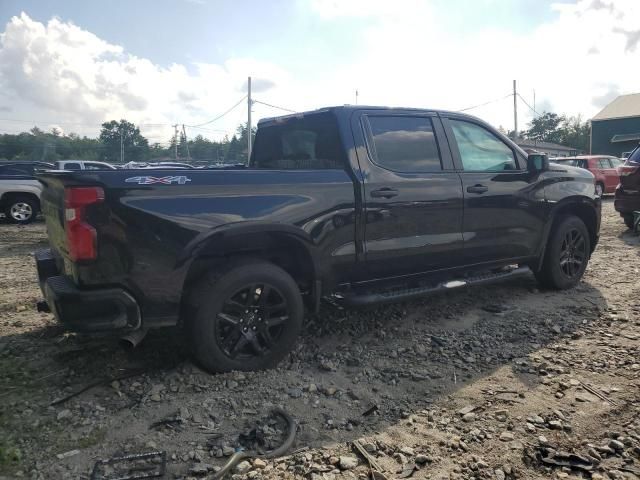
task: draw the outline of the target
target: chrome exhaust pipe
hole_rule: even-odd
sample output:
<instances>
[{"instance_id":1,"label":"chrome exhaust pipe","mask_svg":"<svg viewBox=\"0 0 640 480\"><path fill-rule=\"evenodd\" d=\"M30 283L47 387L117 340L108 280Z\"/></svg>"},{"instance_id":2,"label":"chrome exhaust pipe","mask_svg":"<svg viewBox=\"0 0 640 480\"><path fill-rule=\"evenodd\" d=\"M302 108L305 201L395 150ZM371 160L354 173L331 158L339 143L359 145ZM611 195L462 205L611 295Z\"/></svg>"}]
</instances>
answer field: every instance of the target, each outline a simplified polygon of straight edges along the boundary
<instances>
[{"instance_id":1,"label":"chrome exhaust pipe","mask_svg":"<svg viewBox=\"0 0 640 480\"><path fill-rule=\"evenodd\" d=\"M136 347L145 337L148 331L147 329L138 329L132 331L121 337L120 341L123 346L128 349L132 349Z\"/></svg>"}]
</instances>

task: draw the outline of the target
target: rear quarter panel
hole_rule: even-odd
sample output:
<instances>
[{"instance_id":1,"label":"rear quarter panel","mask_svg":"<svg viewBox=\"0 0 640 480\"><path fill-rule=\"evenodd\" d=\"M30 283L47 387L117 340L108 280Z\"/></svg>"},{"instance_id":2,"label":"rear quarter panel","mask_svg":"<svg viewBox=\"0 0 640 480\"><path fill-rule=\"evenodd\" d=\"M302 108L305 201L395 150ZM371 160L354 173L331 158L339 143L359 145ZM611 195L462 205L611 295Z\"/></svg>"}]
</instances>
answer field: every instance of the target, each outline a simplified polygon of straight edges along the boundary
<instances>
[{"instance_id":1,"label":"rear quarter panel","mask_svg":"<svg viewBox=\"0 0 640 480\"><path fill-rule=\"evenodd\" d=\"M228 234L233 228L278 228L294 230L307 244L320 264L337 268L351 264L355 257L354 220L355 216L354 189L351 177L344 170L282 171L241 169L218 171L136 170L66 173L67 182L101 185L105 191L105 203L92 207L88 213L90 222L98 231L98 260L88 265L78 265L75 274L77 282L85 286L115 284L123 286L132 292L141 305L143 316L156 318L177 315L185 278L199 245L212 240L216 234ZM166 178L184 176L183 182L140 184L140 177Z\"/></svg>"}]
</instances>

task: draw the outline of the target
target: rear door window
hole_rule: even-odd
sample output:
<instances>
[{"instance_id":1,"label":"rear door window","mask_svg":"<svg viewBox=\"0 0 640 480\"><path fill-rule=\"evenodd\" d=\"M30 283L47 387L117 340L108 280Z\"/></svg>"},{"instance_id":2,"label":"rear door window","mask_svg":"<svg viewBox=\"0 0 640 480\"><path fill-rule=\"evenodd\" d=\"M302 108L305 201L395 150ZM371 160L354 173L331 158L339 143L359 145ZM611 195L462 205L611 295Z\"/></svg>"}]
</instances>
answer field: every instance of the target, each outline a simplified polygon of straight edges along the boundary
<instances>
[{"instance_id":1,"label":"rear door window","mask_svg":"<svg viewBox=\"0 0 640 480\"><path fill-rule=\"evenodd\" d=\"M487 129L479 125L466 121L450 119L450 124L455 137L463 166L465 171L482 172L496 172L508 170L516 170L517 166L514 152L509 146Z\"/></svg>"},{"instance_id":2,"label":"rear door window","mask_svg":"<svg viewBox=\"0 0 640 480\"><path fill-rule=\"evenodd\" d=\"M373 144L369 145L370 153L375 163L384 168L389 170L406 173L415 173L438 172L443 169L431 118L415 116L376 116L367 116L371 136Z\"/></svg>"},{"instance_id":3,"label":"rear door window","mask_svg":"<svg viewBox=\"0 0 640 480\"><path fill-rule=\"evenodd\" d=\"M81 169L81 165L79 163L75 162L67 162L69 163L65 163L63 168L66 170L79 170Z\"/></svg>"}]
</instances>

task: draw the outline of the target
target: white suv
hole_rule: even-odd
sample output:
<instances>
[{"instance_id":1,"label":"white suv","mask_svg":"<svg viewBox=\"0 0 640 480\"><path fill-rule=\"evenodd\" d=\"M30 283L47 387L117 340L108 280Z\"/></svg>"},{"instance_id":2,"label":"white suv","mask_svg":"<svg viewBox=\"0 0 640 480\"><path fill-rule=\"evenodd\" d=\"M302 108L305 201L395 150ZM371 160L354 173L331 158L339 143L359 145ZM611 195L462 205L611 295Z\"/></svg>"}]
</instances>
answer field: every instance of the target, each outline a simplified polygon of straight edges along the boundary
<instances>
[{"instance_id":1,"label":"white suv","mask_svg":"<svg viewBox=\"0 0 640 480\"><path fill-rule=\"evenodd\" d=\"M4 213L7 219L15 223L26 224L34 220L40 209L40 196L42 189L42 185L34 176L35 170L51 169L55 168L52 164L41 162L14 162L10 163L0 163L0 211Z\"/></svg>"}]
</instances>

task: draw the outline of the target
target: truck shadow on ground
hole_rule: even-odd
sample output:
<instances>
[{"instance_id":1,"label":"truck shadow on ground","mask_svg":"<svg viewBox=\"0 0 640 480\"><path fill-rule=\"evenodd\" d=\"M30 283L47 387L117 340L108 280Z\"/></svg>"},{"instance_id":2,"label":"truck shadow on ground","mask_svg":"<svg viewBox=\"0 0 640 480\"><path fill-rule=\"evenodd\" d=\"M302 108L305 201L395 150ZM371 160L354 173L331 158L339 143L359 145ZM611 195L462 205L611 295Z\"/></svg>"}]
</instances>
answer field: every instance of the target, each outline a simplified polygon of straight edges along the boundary
<instances>
[{"instance_id":1,"label":"truck shadow on ground","mask_svg":"<svg viewBox=\"0 0 640 480\"><path fill-rule=\"evenodd\" d=\"M386 428L472 382L508 365L529 382L540 381L531 372L525 356L549 344L580 335L580 329L594 320L608 305L598 289L585 282L566 292L539 291L532 276L505 283L450 292L411 302L358 310L343 310L327 304L320 315L310 316L297 347L277 370L210 375L191 362L184 340L177 332L154 331L139 347L131 351L123 350L113 338L91 338L65 333L52 322L25 333L0 338L1 400L10 410L29 400L30 409L41 419L33 433L24 425L17 426L6 410L0 416L8 429L42 443L45 452L60 452L59 442L69 449L82 442L86 468L99 456L109 456L125 443L136 451L145 450L145 439L157 439L158 432L149 430L150 425L186 407L192 417L178 428L162 432L162 449L182 455L189 442L203 442L197 430L206 423L220 435L205 448L215 449L225 445L238 446L238 434L273 405L281 405L301 422L297 445L311 447L351 440ZM97 424L104 432L98 445L82 440L93 433ZM59 418L63 409L72 412L67 430L60 428ZM94 387L52 407L49 403L81 390L89 384ZM182 472L179 463L170 468Z\"/></svg>"}]
</instances>

